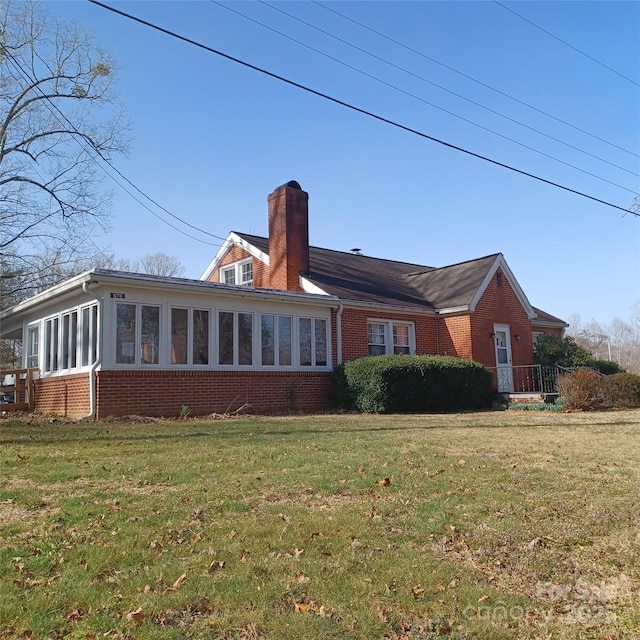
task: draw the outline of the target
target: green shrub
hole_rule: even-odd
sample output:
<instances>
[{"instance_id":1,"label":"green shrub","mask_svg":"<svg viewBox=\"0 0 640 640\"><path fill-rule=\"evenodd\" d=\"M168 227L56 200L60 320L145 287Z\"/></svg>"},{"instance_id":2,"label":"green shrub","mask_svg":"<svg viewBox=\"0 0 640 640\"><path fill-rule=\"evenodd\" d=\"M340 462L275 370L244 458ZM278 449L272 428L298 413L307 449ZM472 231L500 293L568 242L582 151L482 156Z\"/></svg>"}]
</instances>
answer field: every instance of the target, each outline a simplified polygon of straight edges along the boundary
<instances>
[{"instance_id":1,"label":"green shrub","mask_svg":"<svg viewBox=\"0 0 640 640\"><path fill-rule=\"evenodd\" d=\"M560 338L556 336L547 334L542 334L538 336L534 345L534 363L546 366L560 366L569 368L589 366L593 359L592 354L581 346L577 344L572 337Z\"/></svg>"},{"instance_id":2,"label":"green shrub","mask_svg":"<svg viewBox=\"0 0 640 640\"><path fill-rule=\"evenodd\" d=\"M346 363L334 371L334 396L339 406L375 413L408 413L470 409L489 406L491 398L490 393L491 375L483 366L475 362L447 356L375 356L362 358Z\"/></svg>"},{"instance_id":3,"label":"green shrub","mask_svg":"<svg viewBox=\"0 0 640 640\"><path fill-rule=\"evenodd\" d=\"M616 362L608 360L592 360L588 366L604 375L611 375L619 373L624 373L624 369Z\"/></svg>"},{"instance_id":4,"label":"green shrub","mask_svg":"<svg viewBox=\"0 0 640 640\"><path fill-rule=\"evenodd\" d=\"M625 373L617 373L610 376L608 379L611 385L611 393L614 406L618 407L631 408L640 407L640 375Z\"/></svg>"},{"instance_id":5,"label":"green shrub","mask_svg":"<svg viewBox=\"0 0 640 640\"><path fill-rule=\"evenodd\" d=\"M547 411L558 412L563 410L564 406L560 404L540 402L538 403L511 403L507 406L509 410L532 411Z\"/></svg>"},{"instance_id":6,"label":"green shrub","mask_svg":"<svg viewBox=\"0 0 640 640\"><path fill-rule=\"evenodd\" d=\"M568 374L560 376L558 380L558 390L565 403L566 408L572 410L590 410L602 408L610 404L609 397L608 381L596 372L590 369L579 369Z\"/></svg>"}]
</instances>

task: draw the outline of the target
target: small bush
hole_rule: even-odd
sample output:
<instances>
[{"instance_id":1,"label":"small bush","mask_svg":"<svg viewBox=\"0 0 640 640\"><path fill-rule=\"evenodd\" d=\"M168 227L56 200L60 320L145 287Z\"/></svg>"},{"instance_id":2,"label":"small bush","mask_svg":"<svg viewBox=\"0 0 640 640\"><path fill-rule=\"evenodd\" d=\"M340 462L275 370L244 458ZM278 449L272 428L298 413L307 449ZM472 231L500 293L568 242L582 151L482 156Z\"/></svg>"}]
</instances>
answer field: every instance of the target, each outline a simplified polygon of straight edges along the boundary
<instances>
[{"instance_id":1,"label":"small bush","mask_svg":"<svg viewBox=\"0 0 640 640\"><path fill-rule=\"evenodd\" d=\"M592 360L588 366L604 375L611 375L619 373L624 373L624 369L622 369L618 363L613 361L607 360Z\"/></svg>"},{"instance_id":2,"label":"small bush","mask_svg":"<svg viewBox=\"0 0 640 640\"><path fill-rule=\"evenodd\" d=\"M375 413L408 413L470 409L488 406L491 399L490 392L491 374L479 363L458 358L443 356L399 356L375 356L362 358L348 362L333 371L334 396L339 406Z\"/></svg>"},{"instance_id":3,"label":"small bush","mask_svg":"<svg viewBox=\"0 0 640 640\"><path fill-rule=\"evenodd\" d=\"M609 399L608 385L607 381L596 372L588 369L580 369L566 375L560 376L558 380L558 390L564 401L566 408L572 410L592 410L605 407L610 404Z\"/></svg>"},{"instance_id":4,"label":"small bush","mask_svg":"<svg viewBox=\"0 0 640 640\"><path fill-rule=\"evenodd\" d=\"M611 386L611 393L614 406L624 408L631 408L640 407L640 375L625 373L617 373L610 376L609 379Z\"/></svg>"},{"instance_id":5,"label":"small bush","mask_svg":"<svg viewBox=\"0 0 640 640\"><path fill-rule=\"evenodd\" d=\"M512 403L508 405L508 410L533 411L547 411L558 412L564 410L564 406L561 404L538 402L540 403Z\"/></svg>"}]
</instances>

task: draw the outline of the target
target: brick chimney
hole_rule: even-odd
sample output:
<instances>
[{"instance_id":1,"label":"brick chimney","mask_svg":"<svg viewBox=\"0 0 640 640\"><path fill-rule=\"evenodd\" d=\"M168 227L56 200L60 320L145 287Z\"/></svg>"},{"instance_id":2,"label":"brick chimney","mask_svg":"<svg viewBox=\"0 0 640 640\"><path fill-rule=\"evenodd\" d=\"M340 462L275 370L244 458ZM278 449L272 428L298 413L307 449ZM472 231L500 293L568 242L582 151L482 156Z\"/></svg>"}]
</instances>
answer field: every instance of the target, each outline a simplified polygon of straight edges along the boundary
<instances>
[{"instance_id":1,"label":"brick chimney","mask_svg":"<svg viewBox=\"0 0 640 640\"><path fill-rule=\"evenodd\" d=\"M304 192L296 181L291 181L274 190L268 197L269 235L269 280L271 289L302 291L299 281L299 273L309 271L308 208L308 193Z\"/></svg>"}]
</instances>

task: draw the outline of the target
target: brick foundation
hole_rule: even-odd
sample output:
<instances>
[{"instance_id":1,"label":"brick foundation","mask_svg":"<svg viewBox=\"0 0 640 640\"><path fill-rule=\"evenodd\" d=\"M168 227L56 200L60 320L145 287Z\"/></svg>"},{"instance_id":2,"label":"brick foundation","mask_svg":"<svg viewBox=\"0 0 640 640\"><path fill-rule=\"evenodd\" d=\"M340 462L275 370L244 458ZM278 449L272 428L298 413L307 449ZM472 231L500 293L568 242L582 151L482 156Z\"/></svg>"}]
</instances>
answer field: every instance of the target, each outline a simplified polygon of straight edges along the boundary
<instances>
[{"instance_id":1,"label":"brick foundation","mask_svg":"<svg viewBox=\"0 0 640 640\"><path fill-rule=\"evenodd\" d=\"M35 409L40 413L57 415L75 419L88 415L90 410L89 373L37 379L34 384L35 390Z\"/></svg>"},{"instance_id":2,"label":"brick foundation","mask_svg":"<svg viewBox=\"0 0 640 640\"><path fill-rule=\"evenodd\" d=\"M233 411L246 404L250 409L259 413L280 413L290 411L320 411L330 409L330 376L328 372L184 371L100 371L97 378L98 397L97 418L134 414L157 416L179 416L182 405L188 406L192 415L203 415Z\"/></svg>"}]
</instances>

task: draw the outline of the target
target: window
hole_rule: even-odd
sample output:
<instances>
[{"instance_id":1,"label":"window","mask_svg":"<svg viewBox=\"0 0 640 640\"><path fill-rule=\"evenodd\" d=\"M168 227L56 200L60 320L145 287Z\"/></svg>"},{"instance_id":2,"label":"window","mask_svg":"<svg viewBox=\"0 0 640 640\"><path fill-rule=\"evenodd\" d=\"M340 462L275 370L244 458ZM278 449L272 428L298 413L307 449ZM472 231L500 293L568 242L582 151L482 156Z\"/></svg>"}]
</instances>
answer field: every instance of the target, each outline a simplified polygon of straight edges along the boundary
<instances>
[{"instance_id":1,"label":"window","mask_svg":"<svg viewBox=\"0 0 640 640\"><path fill-rule=\"evenodd\" d=\"M65 370L67 369L76 368L77 347L78 316L77 311L72 311L74 312L62 314L61 356L61 369Z\"/></svg>"},{"instance_id":2,"label":"window","mask_svg":"<svg viewBox=\"0 0 640 640\"><path fill-rule=\"evenodd\" d=\"M288 316L261 315L261 351L262 355L261 362L262 366L291 366L292 362L292 318Z\"/></svg>"},{"instance_id":3,"label":"window","mask_svg":"<svg viewBox=\"0 0 640 640\"><path fill-rule=\"evenodd\" d=\"M135 364L136 319L136 304L118 303L116 313L116 364Z\"/></svg>"},{"instance_id":4,"label":"window","mask_svg":"<svg viewBox=\"0 0 640 640\"><path fill-rule=\"evenodd\" d=\"M58 351L59 337L58 333L59 327L59 317L49 319L45 321L45 357L44 368L45 372L49 373L58 372Z\"/></svg>"},{"instance_id":5,"label":"window","mask_svg":"<svg viewBox=\"0 0 640 640\"><path fill-rule=\"evenodd\" d=\"M27 368L39 367L39 326L30 326L27 331L27 347L26 364Z\"/></svg>"},{"instance_id":6,"label":"window","mask_svg":"<svg viewBox=\"0 0 640 640\"><path fill-rule=\"evenodd\" d=\"M118 303L116 309L116 364L159 364L160 323L160 306L140 305L128 303ZM139 361L135 360L138 353ZM140 333L138 337L138 326Z\"/></svg>"},{"instance_id":7,"label":"window","mask_svg":"<svg viewBox=\"0 0 640 640\"><path fill-rule=\"evenodd\" d=\"M98 309L97 304L93 306L82 308L80 314L81 329L80 334L81 338L80 353L80 362L83 367L88 366L96 361L97 355L97 315Z\"/></svg>"},{"instance_id":8,"label":"window","mask_svg":"<svg viewBox=\"0 0 640 640\"><path fill-rule=\"evenodd\" d=\"M242 365L249 366L253 364L253 313L220 311L218 315L218 364L223 365Z\"/></svg>"},{"instance_id":9,"label":"window","mask_svg":"<svg viewBox=\"0 0 640 640\"><path fill-rule=\"evenodd\" d=\"M204 365L209 364L209 310L192 310L185 308L171 308L170 312L171 316L171 365L185 365L189 364Z\"/></svg>"},{"instance_id":10,"label":"window","mask_svg":"<svg viewBox=\"0 0 640 640\"><path fill-rule=\"evenodd\" d=\"M247 259L221 268L220 273L220 281L225 284L233 285L237 284L245 286L253 286L253 268L252 259Z\"/></svg>"},{"instance_id":11,"label":"window","mask_svg":"<svg viewBox=\"0 0 640 640\"><path fill-rule=\"evenodd\" d=\"M396 322L388 320L372 320L368 322L367 330L368 336L368 354L372 356L390 354L411 354L415 353L415 335L413 323Z\"/></svg>"},{"instance_id":12,"label":"window","mask_svg":"<svg viewBox=\"0 0 640 640\"><path fill-rule=\"evenodd\" d=\"M188 309L171 308L171 364L187 364L188 360L187 348L188 340Z\"/></svg>"},{"instance_id":13,"label":"window","mask_svg":"<svg viewBox=\"0 0 640 640\"><path fill-rule=\"evenodd\" d=\"M209 365L209 311L205 310L193 310L193 316L192 320L193 334L192 346L193 348L193 364L198 365Z\"/></svg>"},{"instance_id":14,"label":"window","mask_svg":"<svg viewBox=\"0 0 640 640\"><path fill-rule=\"evenodd\" d=\"M385 340L385 324L381 323L376 323L370 322L368 325L368 354L371 356L383 355L386 353Z\"/></svg>"},{"instance_id":15,"label":"window","mask_svg":"<svg viewBox=\"0 0 640 640\"><path fill-rule=\"evenodd\" d=\"M327 320L323 319L299 318L299 360L301 366L326 366L328 358L327 339Z\"/></svg>"},{"instance_id":16,"label":"window","mask_svg":"<svg viewBox=\"0 0 640 640\"><path fill-rule=\"evenodd\" d=\"M407 325L393 324L393 338L394 354L410 354L409 333L409 326Z\"/></svg>"},{"instance_id":17,"label":"window","mask_svg":"<svg viewBox=\"0 0 640 640\"><path fill-rule=\"evenodd\" d=\"M156 306L141 305L141 363L146 364L159 364L159 359L160 318L160 307Z\"/></svg>"}]
</instances>

